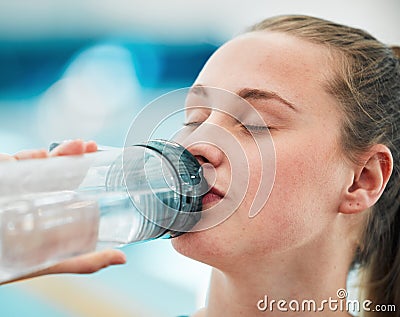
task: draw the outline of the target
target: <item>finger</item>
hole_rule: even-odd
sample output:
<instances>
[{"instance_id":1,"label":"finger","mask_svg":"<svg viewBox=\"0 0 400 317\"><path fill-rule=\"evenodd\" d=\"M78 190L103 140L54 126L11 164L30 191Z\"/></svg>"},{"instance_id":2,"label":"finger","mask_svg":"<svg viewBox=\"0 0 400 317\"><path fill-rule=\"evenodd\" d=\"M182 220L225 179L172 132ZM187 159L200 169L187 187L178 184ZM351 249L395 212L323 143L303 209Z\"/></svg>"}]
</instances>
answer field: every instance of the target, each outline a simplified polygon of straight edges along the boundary
<instances>
[{"instance_id":1,"label":"finger","mask_svg":"<svg viewBox=\"0 0 400 317\"><path fill-rule=\"evenodd\" d=\"M99 252L96 252L75 257L64 261L46 269L12 280L7 281L0 284L1 285L15 282L20 281L27 279L45 275L66 273L85 274L93 273L98 271L111 265L118 265L126 263L126 259L125 255L121 250L110 249Z\"/></svg>"},{"instance_id":2,"label":"finger","mask_svg":"<svg viewBox=\"0 0 400 317\"><path fill-rule=\"evenodd\" d=\"M13 156L6 154L0 154L0 161L12 161L16 160Z\"/></svg>"},{"instance_id":3,"label":"finger","mask_svg":"<svg viewBox=\"0 0 400 317\"><path fill-rule=\"evenodd\" d=\"M56 156L75 155L79 155L85 153L85 150L86 146L83 140L77 139L78 140L73 140L64 142L59 145L50 152L50 156Z\"/></svg>"},{"instance_id":4,"label":"finger","mask_svg":"<svg viewBox=\"0 0 400 317\"><path fill-rule=\"evenodd\" d=\"M13 156L16 160L33 159L44 158L48 157L48 153L46 150L42 149L40 150L27 150L19 152L13 155Z\"/></svg>"},{"instance_id":5,"label":"finger","mask_svg":"<svg viewBox=\"0 0 400 317\"><path fill-rule=\"evenodd\" d=\"M98 147L95 141L89 141L85 143L85 152L88 153L96 152L98 149Z\"/></svg>"},{"instance_id":6,"label":"finger","mask_svg":"<svg viewBox=\"0 0 400 317\"><path fill-rule=\"evenodd\" d=\"M39 275L49 274L68 273L87 274L96 272L111 265L118 265L126 263L126 259L125 255L122 251L113 249L105 250L104 251L87 254L72 258L55 265L45 270L41 271Z\"/></svg>"}]
</instances>

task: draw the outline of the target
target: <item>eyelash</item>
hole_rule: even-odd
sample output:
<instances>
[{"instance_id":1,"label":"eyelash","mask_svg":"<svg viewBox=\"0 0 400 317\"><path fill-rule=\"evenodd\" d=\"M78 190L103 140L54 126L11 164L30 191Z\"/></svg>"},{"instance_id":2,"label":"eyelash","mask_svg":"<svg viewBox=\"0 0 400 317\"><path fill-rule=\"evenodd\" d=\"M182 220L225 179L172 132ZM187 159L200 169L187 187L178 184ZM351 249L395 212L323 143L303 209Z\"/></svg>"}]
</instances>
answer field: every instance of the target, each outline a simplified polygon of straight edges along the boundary
<instances>
[{"instance_id":1,"label":"eyelash","mask_svg":"<svg viewBox=\"0 0 400 317\"><path fill-rule=\"evenodd\" d=\"M197 127L201 125L203 123L201 122L186 122L182 124L186 127Z\"/></svg>"},{"instance_id":2,"label":"eyelash","mask_svg":"<svg viewBox=\"0 0 400 317\"><path fill-rule=\"evenodd\" d=\"M245 125L241 124L241 127L251 132L256 133L261 133L267 131L271 129L271 127L263 125Z\"/></svg>"},{"instance_id":3,"label":"eyelash","mask_svg":"<svg viewBox=\"0 0 400 317\"><path fill-rule=\"evenodd\" d=\"M240 127L246 131L248 133L254 133L254 134L258 133L262 133L272 129L271 127L263 125L247 125L240 123ZM186 127L197 127L201 125L203 123L201 122L187 122L183 124Z\"/></svg>"}]
</instances>

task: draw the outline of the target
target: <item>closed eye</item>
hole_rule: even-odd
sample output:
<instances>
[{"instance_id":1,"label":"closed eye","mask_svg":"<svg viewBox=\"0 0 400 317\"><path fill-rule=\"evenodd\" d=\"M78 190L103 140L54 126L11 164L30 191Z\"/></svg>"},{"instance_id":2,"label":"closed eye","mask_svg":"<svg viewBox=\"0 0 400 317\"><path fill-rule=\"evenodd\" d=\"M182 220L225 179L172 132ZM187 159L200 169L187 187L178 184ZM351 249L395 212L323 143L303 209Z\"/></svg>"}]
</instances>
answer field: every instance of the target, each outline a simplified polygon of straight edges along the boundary
<instances>
[{"instance_id":1,"label":"closed eye","mask_svg":"<svg viewBox=\"0 0 400 317\"><path fill-rule=\"evenodd\" d=\"M186 122L182 124L186 127L196 127L200 126L203 122L197 121L193 121L195 122Z\"/></svg>"},{"instance_id":2,"label":"closed eye","mask_svg":"<svg viewBox=\"0 0 400 317\"><path fill-rule=\"evenodd\" d=\"M246 131L244 132L255 134L261 134L268 131L272 129L271 127L264 125L258 125L246 124L240 123L240 127ZM198 128L203 122L201 121L194 121L192 122L186 122L182 124L186 127Z\"/></svg>"},{"instance_id":3,"label":"closed eye","mask_svg":"<svg viewBox=\"0 0 400 317\"><path fill-rule=\"evenodd\" d=\"M262 133L267 131L271 129L271 127L264 125L255 125L247 124L249 125L243 124L241 124L241 127L245 129L250 132L255 133Z\"/></svg>"}]
</instances>

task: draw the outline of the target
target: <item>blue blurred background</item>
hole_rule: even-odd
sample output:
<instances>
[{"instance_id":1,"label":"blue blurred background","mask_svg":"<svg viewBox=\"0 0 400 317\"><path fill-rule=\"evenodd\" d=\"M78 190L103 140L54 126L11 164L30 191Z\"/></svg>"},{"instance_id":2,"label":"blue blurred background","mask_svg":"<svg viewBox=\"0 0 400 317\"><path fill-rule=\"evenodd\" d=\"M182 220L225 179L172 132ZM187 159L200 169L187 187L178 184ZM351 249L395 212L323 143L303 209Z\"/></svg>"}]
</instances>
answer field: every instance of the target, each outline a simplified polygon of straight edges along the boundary
<instances>
[{"instance_id":1,"label":"blue blurred background","mask_svg":"<svg viewBox=\"0 0 400 317\"><path fill-rule=\"evenodd\" d=\"M385 43L400 44L400 2L396 0L317 1L273 1L251 0L234 3L227 0L216 1L106 0L58 0L6 1L0 0L0 152L12 153L29 148L45 148L53 141L75 138L92 139L103 145L122 146L131 121L141 108L155 98L174 89L190 86L203 64L219 45L252 24L266 17L278 14L310 14L367 29ZM42 317L161 316L174 316L191 313L204 304L210 268L175 253L168 241L157 241L125 248L129 264L122 267L111 268L89 276L50 276L0 287L0 317L38 316Z\"/></svg>"}]
</instances>

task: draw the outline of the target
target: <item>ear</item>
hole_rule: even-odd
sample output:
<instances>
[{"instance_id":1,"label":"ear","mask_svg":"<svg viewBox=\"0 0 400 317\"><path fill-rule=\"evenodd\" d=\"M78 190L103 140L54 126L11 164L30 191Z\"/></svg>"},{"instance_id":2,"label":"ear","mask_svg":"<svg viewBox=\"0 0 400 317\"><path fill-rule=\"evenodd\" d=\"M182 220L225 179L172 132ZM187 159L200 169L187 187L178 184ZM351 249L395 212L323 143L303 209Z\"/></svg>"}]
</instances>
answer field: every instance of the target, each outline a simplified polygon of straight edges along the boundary
<instances>
[{"instance_id":1,"label":"ear","mask_svg":"<svg viewBox=\"0 0 400 317\"><path fill-rule=\"evenodd\" d=\"M355 166L353 178L351 183L345 190L343 199L339 207L339 212L347 214L352 214L362 212L375 204L382 194L389 180L393 167L393 159L390 150L385 145L379 144L373 146L366 154L362 156L364 164Z\"/></svg>"}]
</instances>

